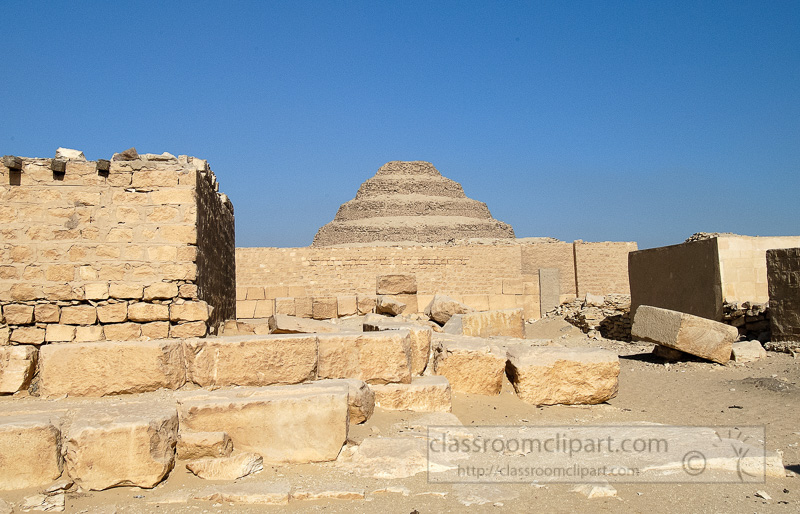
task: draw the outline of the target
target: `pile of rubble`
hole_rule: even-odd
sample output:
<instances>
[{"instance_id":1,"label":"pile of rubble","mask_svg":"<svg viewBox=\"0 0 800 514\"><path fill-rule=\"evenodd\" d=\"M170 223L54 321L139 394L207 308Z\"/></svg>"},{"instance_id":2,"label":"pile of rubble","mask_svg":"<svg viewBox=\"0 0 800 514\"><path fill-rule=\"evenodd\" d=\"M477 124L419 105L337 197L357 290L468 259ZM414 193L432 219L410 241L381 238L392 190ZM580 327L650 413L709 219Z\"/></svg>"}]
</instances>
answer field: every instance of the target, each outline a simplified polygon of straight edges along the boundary
<instances>
[{"instance_id":1,"label":"pile of rubble","mask_svg":"<svg viewBox=\"0 0 800 514\"><path fill-rule=\"evenodd\" d=\"M630 295L612 294L604 296L588 294L582 299L576 299L571 302L562 304L554 310L548 312L545 316L560 316L573 325L579 328L590 337L600 334L603 338L631 342Z\"/></svg>"},{"instance_id":2,"label":"pile of rubble","mask_svg":"<svg viewBox=\"0 0 800 514\"><path fill-rule=\"evenodd\" d=\"M723 306L723 323L733 326L738 328L740 336L744 336L747 340L756 339L763 343L770 340L770 312L768 303L745 302L740 303L736 302L731 303L725 302Z\"/></svg>"}]
</instances>

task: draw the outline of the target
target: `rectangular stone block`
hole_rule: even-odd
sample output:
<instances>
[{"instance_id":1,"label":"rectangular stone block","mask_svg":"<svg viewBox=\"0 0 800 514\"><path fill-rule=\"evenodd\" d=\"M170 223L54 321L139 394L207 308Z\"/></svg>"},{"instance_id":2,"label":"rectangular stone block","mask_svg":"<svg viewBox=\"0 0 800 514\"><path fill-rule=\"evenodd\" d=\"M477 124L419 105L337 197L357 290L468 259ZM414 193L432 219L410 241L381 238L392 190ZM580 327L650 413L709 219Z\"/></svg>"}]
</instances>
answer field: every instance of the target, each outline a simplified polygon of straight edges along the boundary
<instances>
[{"instance_id":1,"label":"rectangular stone block","mask_svg":"<svg viewBox=\"0 0 800 514\"><path fill-rule=\"evenodd\" d=\"M46 326L45 342L69 342L73 340L75 336L75 331L76 327L71 325L50 324Z\"/></svg>"},{"instance_id":2,"label":"rectangular stone block","mask_svg":"<svg viewBox=\"0 0 800 514\"><path fill-rule=\"evenodd\" d=\"M80 342L84 342L101 341L105 339L104 334L103 326L99 325L93 325L91 326L80 326L76 327L75 341Z\"/></svg>"},{"instance_id":3,"label":"rectangular stone block","mask_svg":"<svg viewBox=\"0 0 800 514\"><path fill-rule=\"evenodd\" d=\"M358 314L362 315L375 312L376 307L377 303L377 296L363 296L359 295L357 298L358 306Z\"/></svg>"},{"instance_id":4,"label":"rectangular stone block","mask_svg":"<svg viewBox=\"0 0 800 514\"><path fill-rule=\"evenodd\" d=\"M357 296L337 296L337 311L339 317L352 316L358 314L357 301Z\"/></svg>"},{"instance_id":5,"label":"rectangular stone block","mask_svg":"<svg viewBox=\"0 0 800 514\"><path fill-rule=\"evenodd\" d=\"M274 300L256 300L256 307L254 313L254 317L257 319L264 319L269 317L274 314Z\"/></svg>"},{"instance_id":6,"label":"rectangular stone block","mask_svg":"<svg viewBox=\"0 0 800 514\"><path fill-rule=\"evenodd\" d=\"M43 398L65 395L74 396L101 396L152 391L162 388L176 389L185 383L185 373L183 347L180 341L173 340L131 342L111 341L96 343L76 343L65 345L47 345L40 350L39 365L40 393Z\"/></svg>"},{"instance_id":7,"label":"rectangular stone block","mask_svg":"<svg viewBox=\"0 0 800 514\"><path fill-rule=\"evenodd\" d=\"M207 332L207 327L206 322L200 321L196 321L192 322L183 322L170 326L170 337L179 339L193 337L204 337Z\"/></svg>"},{"instance_id":8,"label":"rectangular stone block","mask_svg":"<svg viewBox=\"0 0 800 514\"><path fill-rule=\"evenodd\" d=\"M119 323L127 321L127 303L123 302L115 303L103 305L97 307L97 316L100 322L104 324L113 323Z\"/></svg>"},{"instance_id":9,"label":"rectangular stone block","mask_svg":"<svg viewBox=\"0 0 800 514\"><path fill-rule=\"evenodd\" d=\"M16 328L11 331L10 340L13 343L38 345L44 343L45 331L44 329L32 326L20 327Z\"/></svg>"},{"instance_id":10,"label":"rectangular stone block","mask_svg":"<svg viewBox=\"0 0 800 514\"><path fill-rule=\"evenodd\" d=\"M3 314L6 320L6 323L10 325L25 325L32 324L34 320L34 306L22 304L8 304L3 309Z\"/></svg>"},{"instance_id":11,"label":"rectangular stone block","mask_svg":"<svg viewBox=\"0 0 800 514\"><path fill-rule=\"evenodd\" d=\"M469 307L478 311L489 311L489 296L485 294L480 294L478 295L463 295L463 303Z\"/></svg>"},{"instance_id":12,"label":"rectangular stone block","mask_svg":"<svg viewBox=\"0 0 800 514\"><path fill-rule=\"evenodd\" d=\"M242 301L236 301L236 315L237 319L250 319L254 318L256 305L256 300L246 300Z\"/></svg>"},{"instance_id":13,"label":"rectangular stone block","mask_svg":"<svg viewBox=\"0 0 800 514\"><path fill-rule=\"evenodd\" d=\"M196 431L224 431L230 436L237 452L252 452L260 454L265 461L276 463L301 463L331 461L335 460L347 438L348 428L348 390L346 384L339 388L305 385L273 386L262 388L240 388L232 390L211 392L203 391L182 392L177 394L181 428Z\"/></svg>"},{"instance_id":14,"label":"rectangular stone block","mask_svg":"<svg viewBox=\"0 0 800 514\"><path fill-rule=\"evenodd\" d=\"M199 301L179 303L173 303L169 308L169 318L172 322L193 321L208 321L210 314L210 309L207 303L203 300Z\"/></svg>"},{"instance_id":15,"label":"rectangular stone block","mask_svg":"<svg viewBox=\"0 0 800 514\"><path fill-rule=\"evenodd\" d=\"M156 339L166 339L170 337L170 323L166 321L158 321L156 322L145 323L141 325L141 334L142 338L153 340Z\"/></svg>"},{"instance_id":16,"label":"rectangular stone block","mask_svg":"<svg viewBox=\"0 0 800 514\"><path fill-rule=\"evenodd\" d=\"M524 339L524 328L523 309L517 308L495 311L487 311L453 315L443 327L443 331L448 334L478 337L505 336Z\"/></svg>"},{"instance_id":17,"label":"rectangular stone block","mask_svg":"<svg viewBox=\"0 0 800 514\"><path fill-rule=\"evenodd\" d=\"M38 356L38 351L35 347L24 345L22 346L4 346L0 347L0 394L12 394L27 388L34 374L35 369Z\"/></svg>"},{"instance_id":18,"label":"rectangular stone block","mask_svg":"<svg viewBox=\"0 0 800 514\"><path fill-rule=\"evenodd\" d=\"M119 323L104 325L103 328L105 339L116 341L127 341L139 339L141 336L141 325L137 323L126 322L124 323Z\"/></svg>"},{"instance_id":19,"label":"rectangular stone block","mask_svg":"<svg viewBox=\"0 0 800 514\"><path fill-rule=\"evenodd\" d=\"M246 287L246 300L265 300L265 292L264 288L260 287Z\"/></svg>"},{"instance_id":20,"label":"rectangular stone block","mask_svg":"<svg viewBox=\"0 0 800 514\"><path fill-rule=\"evenodd\" d=\"M255 335L243 336L219 337L189 340L184 343L187 369L187 380L202 387L253 386L263 386L275 384L293 384L316 379L317 351L317 342L315 335Z\"/></svg>"},{"instance_id":21,"label":"rectangular stone block","mask_svg":"<svg viewBox=\"0 0 800 514\"><path fill-rule=\"evenodd\" d=\"M315 333L335 333L341 331L340 327L329 322L318 320L314 320L279 314L275 314L269 318L268 322L269 332L275 334Z\"/></svg>"},{"instance_id":22,"label":"rectangular stone block","mask_svg":"<svg viewBox=\"0 0 800 514\"><path fill-rule=\"evenodd\" d=\"M58 305L50 304L39 304L35 306L35 318L37 323L58 323L60 318L60 308Z\"/></svg>"},{"instance_id":23,"label":"rectangular stone block","mask_svg":"<svg viewBox=\"0 0 800 514\"><path fill-rule=\"evenodd\" d=\"M29 414L0 417L0 454L4 462L0 466L0 490L12 490L48 486L62 474L63 464L61 453L61 434L57 427L58 419L50 413L44 414Z\"/></svg>"},{"instance_id":24,"label":"rectangular stone block","mask_svg":"<svg viewBox=\"0 0 800 514\"><path fill-rule=\"evenodd\" d=\"M295 309L294 298L282 297L276 297L274 304L274 314L280 314L292 316L295 316Z\"/></svg>"},{"instance_id":25,"label":"rectangular stone block","mask_svg":"<svg viewBox=\"0 0 800 514\"><path fill-rule=\"evenodd\" d=\"M411 371L412 375L421 375L427 367L430 353L432 333L432 328L408 322L396 321L394 319L372 314L367 315L362 326L364 332L391 330L408 330L411 337L411 344L410 348L411 358Z\"/></svg>"},{"instance_id":26,"label":"rectangular stone block","mask_svg":"<svg viewBox=\"0 0 800 514\"><path fill-rule=\"evenodd\" d=\"M84 285L84 295L85 299L90 300L103 300L109 298L109 284L105 282L100 283L89 283Z\"/></svg>"},{"instance_id":27,"label":"rectangular stone block","mask_svg":"<svg viewBox=\"0 0 800 514\"><path fill-rule=\"evenodd\" d=\"M109 287L109 295L111 298L124 299L141 299L143 296L143 284L133 284L125 282L112 282Z\"/></svg>"},{"instance_id":28,"label":"rectangular stone block","mask_svg":"<svg viewBox=\"0 0 800 514\"><path fill-rule=\"evenodd\" d=\"M295 297L295 316L300 317L308 318L312 318L313 314L313 305L311 297Z\"/></svg>"},{"instance_id":29,"label":"rectangular stone block","mask_svg":"<svg viewBox=\"0 0 800 514\"><path fill-rule=\"evenodd\" d=\"M560 272L558 268L541 268L539 271L539 291L540 317L544 317L547 312L554 309L560 305Z\"/></svg>"},{"instance_id":30,"label":"rectangular stone block","mask_svg":"<svg viewBox=\"0 0 800 514\"><path fill-rule=\"evenodd\" d=\"M338 317L338 309L336 297L312 297L312 318L317 319L332 319Z\"/></svg>"},{"instance_id":31,"label":"rectangular stone block","mask_svg":"<svg viewBox=\"0 0 800 514\"><path fill-rule=\"evenodd\" d=\"M415 275L409 274L392 274L388 275L381 275L377 277L376 294L381 295L412 294L417 294L417 284Z\"/></svg>"},{"instance_id":32,"label":"rectangular stone block","mask_svg":"<svg viewBox=\"0 0 800 514\"><path fill-rule=\"evenodd\" d=\"M318 334L318 378L357 378L371 384L392 383L411 383L411 337L407 330L359 333Z\"/></svg>"},{"instance_id":33,"label":"rectangular stone block","mask_svg":"<svg viewBox=\"0 0 800 514\"><path fill-rule=\"evenodd\" d=\"M738 337L738 331L736 327L692 315L645 305L641 305L637 308L634 318L632 329L632 336L636 339L654 343L720 363L724 364L730 360L732 344Z\"/></svg>"},{"instance_id":34,"label":"rectangular stone block","mask_svg":"<svg viewBox=\"0 0 800 514\"><path fill-rule=\"evenodd\" d=\"M170 319L170 305L165 305L141 302L128 304L128 320L135 322L141 322L164 321Z\"/></svg>"},{"instance_id":35,"label":"rectangular stone block","mask_svg":"<svg viewBox=\"0 0 800 514\"><path fill-rule=\"evenodd\" d=\"M96 307L89 305L62 306L60 322L63 324L78 325L94 325L97 321Z\"/></svg>"},{"instance_id":36,"label":"rectangular stone block","mask_svg":"<svg viewBox=\"0 0 800 514\"><path fill-rule=\"evenodd\" d=\"M501 393L506 363L506 350L498 344L484 339L470 337L441 335L437 334L434 340L435 351L434 360L434 374L446 377L450 384L453 391L466 393L488 395L495 395Z\"/></svg>"},{"instance_id":37,"label":"rectangular stone block","mask_svg":"<svg viewBox=\"0 0 800 514\"><path fill-rule=\"evenodd\" d=\"M375 394L375 405L387 410L402 410L420 412L451 412L451 391L449 381L444 376L425 376L423 377L414 377L410 384L384 384L371 386Z\"/></svg>"},{"instance_id":38,"label":"rectangular stone block","mask_svg":"<svg viewBox=\"0 0 800 514\"><path fill-rule=\"evenodd\" d=\"M286 286L265 286L264 291L265 299L269 299L284 298L289 296L289 288Z\"/></svg>"},{"instance_id":39,"label":"rectangular stone block","mask_svg":"<svg viewBox=\"0 0 800 514\"><path fill-rule=\"evenodd\" d=\"M178 285L171 282L161 282L149 285L144 288L142 299L147 302L154 300L165 299L171 299L178 296Z\"/></svg>"}]
</instances>

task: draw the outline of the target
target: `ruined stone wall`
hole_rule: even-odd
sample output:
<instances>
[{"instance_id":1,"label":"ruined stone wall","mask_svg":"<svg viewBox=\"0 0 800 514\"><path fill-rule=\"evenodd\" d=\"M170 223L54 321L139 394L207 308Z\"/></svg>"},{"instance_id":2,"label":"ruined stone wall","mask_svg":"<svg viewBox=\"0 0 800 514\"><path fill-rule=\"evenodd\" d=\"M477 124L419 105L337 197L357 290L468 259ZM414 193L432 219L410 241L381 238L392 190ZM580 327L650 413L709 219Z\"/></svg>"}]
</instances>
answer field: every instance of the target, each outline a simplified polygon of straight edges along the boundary
<instances>
[{"instance_id":1,"label":"ruined stone wall","mask_svg":"<svg viewBox=\"0 0 800 514\"><path fill-rule=\"evenodd\" d=\"M610 242L587 243L576 241L574 245L577 296L581 298L588 294L606 294L610 293L627 294L630 290L627 257L629 253L638 249L635 242L626 243Z\"/></svg>"},{"instance_id":2,"label":"ruined stone wall","mask_svg":"<svg viewBox=\"0 0 800 514\"><path fill-rule=\"evenodd\" d=\"M760 303L765 303L769 301L767 278L766 251L772 249L796 247L800 246L800 236L766 237L755 237L735 235L720 235L717 239L723 300L730 303L746 301Z\"/></svg>"},{"instance_id":3,"label":"ruined stone wall","mask_svg":"<svg viewBox=\"0 0 800 514\"><path fill-rule=\"evenodd\" d=\"M781 342L785 341L800 342L800 248L787 248L785 249L771 249L766 252L766 258L768 274L771 335L771 340Z\"/></svg>"},{"instance_id":4,"label":"ruined stone wall","mask_svg":"<svg viewBox=\"0 0 800 514\"><path fill-rule=\"evenodd\" d=\"M198 250L217 243L211 238L198 239L199 231L205 234L216 229L233 233L233 215L212 221L209 215L198 224L198 214L214 212L212 197L222 206L222 198L204 191L206 182L214 177L204 161L189 157L155 156L150 160L144 157L128 161L95 161L71 160L59 164L50 159L23 159L8 167L0 163L0 197L4 209L0 210L0 301L10 343L33 343L198 336L207 334L208 306L224 305L222 290L214 285L219 280L205 276L217 272L198 261ZM233 266L230 256L228 263L216 263L221 271ZM232 237L227 255L233 255ZM204 200L198 210L198 197Z\"/></svg>"}]
</instances>

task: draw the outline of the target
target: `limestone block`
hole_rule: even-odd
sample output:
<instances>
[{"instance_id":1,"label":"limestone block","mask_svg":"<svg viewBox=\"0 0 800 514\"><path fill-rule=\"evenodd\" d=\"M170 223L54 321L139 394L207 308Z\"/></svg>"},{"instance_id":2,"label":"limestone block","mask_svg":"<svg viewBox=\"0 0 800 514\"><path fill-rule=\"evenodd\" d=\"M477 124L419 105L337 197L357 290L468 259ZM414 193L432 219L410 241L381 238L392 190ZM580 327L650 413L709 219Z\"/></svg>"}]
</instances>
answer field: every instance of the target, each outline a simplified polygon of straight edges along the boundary
<instances>
[{"instance_id":1,"label":"limestone block","mask_svg":"<svg viewBox=\"0 0 800 514\"><path fill-rule=\"evenodd\" d=\"M737 342L732 343L732 357L735 362L752 362L766 358L767 354L761 343L757 340Z\"/></svg>"},{"instance_id":2,"label":"limestone block","mask_svg":"<svg viewBox=\"0 0 800 514\"><path fill-rule=\"evenodd\" d=\"M274 310L274 314L279 315L295 316L295 309L294 298L282 297L275 298Z\"/></svg>"},{"instance_id":3,"label":"limestone block","mask_svg":"<svg viewBox=\"0 0 800 514\"><path fill-rule=\"evenodd\" d=\"M165 305L140 302L137 303L133 303L128 306L128 319L135 322L145 322L169 320L170 318L170 305Z\"/></svg>"},{"instance_id":4,"label":"limestone block","mask_svg":"<svg viewBox=\"0 0 800 514\"><path fill-rule=\"evenodd\" d=\"M508 350L508 377L520 399L533 405L578 404L594 404L601 403L616 396L618 388L618 377L620 368L618 356L614 352L595 348L572 348L545 346L533 347L515 345Z\"/></svg>"},{"instance_id":5,"label":"limestone block","mask_svg":"<svg viewBox=\"0 0 800 514\"><path fill-rule=\"evenodd\" d=\"M75 336L76 327L71 325L50 324L46 326L45 342L68 342L73 340Z\"/></svg>"},{"instance_id":6,"label":"limestone block","mask_svg":"<svg viewBox=\"0 0 800 514\"><path fill-rule=\"evenodd\" d=\"M488 340L466 337L440 336L435 336L434 374L447 377L453 391L467 393L489 395L495 395L500 393L502 386L506 363L506 351L503 347Z\"/></svg>"},{"instance_id":7,"label":"limestone block","mask_svg":"<svg viewBox=\"0 0 800 514\"><path fill-rule=\"evenodd\" d=\"M152 340L155 339L165 339L170 337L170 323L165 321L145 323L141 325L141 337Z\"/></svg>"},{"instance_id":8,"label":"limestone block","mask_svg":"<svg viewBox=\"0 0 800 514\"><path fill-rule=\"evenodd\" d=\"M254 313L254 318L260 319L264 319L274 314L274 300L257 300Z\"/></svg>"},{"instance_id":9,"label":"limestone block","mask_svg":"<svg viewBox=\"0 0 800 514\"><path fill-rule=\"evenodd\" d=\"M276 334L309 333L335 333L341 331L340 327L331 323L322 321L306 319L297 317L279 314L275 314L269 318L268 324L271 333Z\"/></svg>"},{"instance_id":10,"label":"limestone block","mask_svg":"<svg viewBox=\"0 0 800 514\"><path fill-rule=\"evenodd\" d=\"M103 326L99 325L93 325L91 326L80 326L76 327L75 341L80 342L100 341L105 339Z\"/></svg>"},{"instance_id":11,"label":"limestone block","mask_svg":"<svg viewBox=\"0 0 800 514\"><path fill-rule=\"evenodd\" d=\"M443 327L444 332L449 334L479 337L504 336L519 338L524 338L524 327L523 308L478 312L463 314L454 314Z\"/></svg>"},{"instance_id":12,"label":"limestone block","mask_svg":"<svg viewBox=\"0 0 800 514\"><path fill-rule=\"evenodd\" d=\"M262 386L274 384L293 384L316 379L317 349L316 336L299 335L266 335L217 337L187 340L184 344L188 380L202 387L249 386Z\"/></svg>"},{"instance_id":13,"label":"limestone block","mask_svg":"<svg viewBox=\"0 0 800 514\"><path fill-rule=\"evenodd\" d=\"M309 387L318 387L322 386L339 387L346 386L348 391L349 419L350 423L360 424L368 420L373 415L375 404L375 394L371 387L361 380L357 379L325 379L308 383Z\"/></svg>"},{"instance_id":14,"label":"limestone block","mask_svg":"<svg viewBox=\"0 0 800 514\"><path fill-rule=\"evenodd\" d=\"M246 300L242 301L236 301L236 312L237 318L242 319L250 319L254 318L257 301L253 300Z\"/></svg>"},{"instance_id":15,"label":"limestone block","mask_svg":"<svg viewBox=\"0 0 800 514\"><path fill-rule=\"evenodd\" d=\"M3 346L8 344L10 339L10 329L5 325L0 325L0 346Z\"/></svg>"},{"instance_id":16,"label":"limestone block","mask_svg":"<svg viewBox=\"0 0 800 514\"><path fill-rule=\"evenodd\" d=\"M198 431L224 431L230 436L237 451L257 452L266 462L284 463L300 463L330 461L336 459L347 438L348 426L348 393L346 388L322 388L303 385L293 385L213 391L188 391L175 394L179 405L179 416L182 429Z\"/></svg>"},{"instance_id":17,"label":"limestone block","mask_svg":"<svg viewBox=\"0 0 800 514\"><path fill-rule=\"evenodd\" d=\"M82 151L78 150L63 148L59 147L56 151L55 158L58 159L71 160L86 161L85 156Z\"/></svg>"},{"instance_id":18,"label":"limestone block","mask_svg":"<svg viewBox=\"0 0 800 514\"><path fill-rule=\"evenodd\" d=\"M393 295L392 298L396 301L405 304L406 308L403 310L403 314L407 315L414 314L420 312L418 305L417 294L401 294L399 295Z\"/></svg>"},{"instance_id":19,"label":"limestone block","mask_svg":"<svg viewBox=\"0 0 800 514\"><path fill-rule=\"evenodd\" d=\"M704 318L670 310L645 305L641 305L637 309L633 320L632 335L635 339L651 342L685 352L705 359L724 364L730 359L732 344L738 337L738 330L734 327Z\"/></svg>"},{"instance_id":20,"label":"limestone block","mask_svg":"<svg viewBox=\"0 0 800 514\"><path fill-rule=\"evenodd\" d=\"M68 474L81 490L102 490L117 486L136 486L150 489L160 482L174 466L176 444L178 436L178 419L176 408L170 404L158 404L142 402L109 406L96 405L80 409L65 434L65 461Z\"/></svg>"},{"instance_id":21,"label":"limestone block","mask_svg":"<svg viewBox=\"0 0 800 514\"><path fill-rule=\"evenodd\" d=\"M186 464L187 469L200 478L210 480L223 480L232 481L258 472L263 469L263 460L262 456L255 453L244 452L236 455L225 457L199 459L191 461Z\"/></svg>"},{"instance_id":22,"label":"limestone block","mask_svg":"<svg viewBox=\"0 0 800 514\"><path fill-rule=\"evenodd\" d=\"M34 320L34 306L22 304L10 304L3 307L3 313L6 319L6 323L10 325L25 325L32 324Z\"/></svg>"},{"instance_id":23,"label":"limestone block","mask_svg":"<svg viewBox=\"0 0 800 514\"><path fill-rule=\"evenodd\" d=\"M103 300L109 298L109 284L104 282L102 283L90 283L84 285L84 295L85 299L90 300Z\"/></svg>"},{"instance_id":24,"label":"limestone block","mask_svg":"<svg viewBox=\"0 0 800 514\"><path fill-rule=\"evenodd\" d=\"M312 297L312 318L320 320L323 319L329 319L336 318L338 313L338 309L336 297Z\"/></svg>"},{"instance_id":25,"label":"limestone block","mask_svg":"<svg viewBox=\"0 0 800 514\"><path fill-rule=\"evenodd\" d=\"M209 319L211 309L205 301L193 301L180 304L171 304L169 311L169 319L174 322L189 321L205 321Z\"/></svg>"},{"instance_id":26,"label":"limestone block","mask_svg":"<svg viewBox=\"0 0 800 514\"><path fill-rule=\"evenodd\" d=\"M407 274L391 274L389 275L382 275L377 277L377 282L376 291L377 295L417 294L417 285L415 275Z\"/></svg>"},{"instance_id":27,"label":"limestone block","mask_svg":"<svg viewBox=\"0 0 800 514\"><path fill-rule=\"evenodd\" d=\"M153 391L161 388L176 389L185 383L185 376L183 347L180 341L172 340L154 341L110 341L99 343L75 343L67 345L47 345L41 349L39 357L40 394L45 398L67 394L71 396L100 396Z\"/></svg>"},{"instance_id":28,"label":"limestone block","mask_svg":"<svg viewBox=\"0 0 800 514\"><path fill-rule=\"evenodd\" d=\"M124 302L114 303L103 305L97 307L97 316L100 322L104 324L111 323L119 323L127 321L127 312L128 304Z\"/></svg>"},{"instance_id":29,"label":"limestone block","mask_svg":"<svg viewBox=\"0 0 800 514\"><path fill-rule=\"evenodd\" d=\"M141 337L141 325L136 323L127 322L125 323L120 323L104 325L103 328L105 339L121 341L128 341L138 339Z\"/></svg>"},{"instance_id":30,"label":"limestone block","mask_svg":"<svg viewBox=\"0 0 800 514\"><path fill-rule=\"evenodd\" d=\"M89 305L76 305L72 306L66 306L61 309L61 317L60 321L62 324L77 325L92 325L96 323L97 319L96 307Z\"/></svg>"},{"instance_id":31,"label":"limestone block","mask_svg":"<svg viewBox=\"0 0 800 514\"><path fill-rule=\"evenodd\" d=\"M38 354L38 350L34 347L26 346L4 346L0 347L0 394L12 394L18 391L26 389L30 383L35 371Z\"/></svg>"},{"instance_id":32,"label":"limestone block","mask_svg":"<svg viewBox=\"0 0 800 514\"><path fill-rule=\"evenodd\" d=\"M233 443L227 433L223 432L201 432L181 431L179 435L179 439L177 443L177 458L181 460L191 460L209 457L212 458L229 456L233 450Z\"/></svg>"},{"instance_id":33,"label":"limestone block","mask_svg":"<svg viewBox=\"0 0 800 514\"><path fill-rule=\"evenodd\" d=\"M139 284L133 284L125 282L112 282L109 287L109 296L113 298L124 299L141 299L143 296L143 285Z\"/></svg>"},{"instance_id":34,"label":"limestone block","mask_svg":"<svg viewBox=\"0 0 800 514\"><path fill-rule=\"evenodd\" d=\"M377 296L363 296L359 295L357 298L357 304L358 314L362 315L370 313L375 312L377 301Z\"/></svg>"},{"instance_id":35,"label":"limestone block","mask_svg":"<svg viewBox=\"0 0 800 514\"><path fill-rule=\"evenodd\" d=\"M53 304L39 304L35 306L35 320L39 323L58 323L60 318L60 307Z\"/></svg>"},{"instance_id":36,"label":"limestone block","mask_svg":"<svg viewBox=\"0 0 800 514\"><path fill-rule=\"evenodd\" d=\"M389 410L406 410L420 412L451 412L451 391L449 381L443 376L425 376L423 377L414 377L410 384L387 384L371 386L374 392L376 406Z\"/></svg>"},{"instance_id":37,"label":"limestone block","mask_svg":"<svg viewBox=\"0 0 800 514\"><path fill-rule=\"evenodd\" d=\"M19 327L12 330L9 340L13 343L22 344L29 344L38 345L44 343L45 334L45 330L37 327L30 326L28 327Z\"/></svg>"},{"instance_id":38,"label":"limestone block","mask_svg":"<svg viewBox=\"0 0 800 514\"><path fill-rule=\"evenodd\" d=\"M295 315L298 317L311 318L313 314L313 305L311 297L295 297Z\"/></svg>"},{"instance_id":39,"label":"limestone block","mask_svg":"<svg viewBox=\"0 0 800 514\"><path fill-rule=\"evenodd\" d=\"M61 434L57 427L59 422L49 414L29 414L0 417L0 490L12 490L47 486L62 474L63 462L61 455Z\"/></svg>"},{"instance_id":40,"label":"limestone block","mask_svg":"<svg viewBox=\"0 0 800 514\"><path fill-rule=\"evenodd\" d=\"M356 315L358 313L357 298L356 296L337 296L337 311L339 317L350 316Z\"/></svg>"},{"instance_id":41,"label":"limestone block","mask_svg":"<svg viewBox=\"0 0 800 514\"><path fill-rule=\"evenodd\" d=\"M380 314L388 314L394 316L401 314L407 307L405 304L390 296L377 296L376 312Z\"/></svg>"},{"instance_id":42,"label":"limestone block","mask_svg":"<svg viewBox=\"0 0 800 514\"><path fill-rule=\"evenodd\" d=\"M330 378L358 378L371 384L392 383L410 383L411 377L410 367L411 363L410 355L411 337L407 330L379 332L327 334L318 334L318 375L319 379Z\"/></svg>"},{"instance_id":43,"label":"limestone block","mask_svg":"<svg viewBox=\"0 0 800 514\"><path fill-rule=\"evenodd\" d=\"M171 326L169 331L170 337L175 338L204 337L207 332L207 324L203 321L195 321L193 322L185 322L176 324Z\"/></svg>"},{"instance_id":44,"label":"limestone block","mask_svg":"<svg viewBox=\"0 0 800 514\"><path fill-rule=\"evenodd\" d=\"M250 300L261 300L265 299L265 289L262 287L246 287L245 290L245 299Z\"/></svg>"},{"instance_id":45,"label":"limestone block","mask_svg":"<svg viewBox=\"0 0 800 514\"><path fill-rule=\"evenodd\" d=\"M363 324L363 328L364 332L389 330L408 330L411 337L411 371L412 375L421 375L427 367L430 353L432 331L430 327L423 326L412 323L399 322L389 318L368 321L369 315Z\"/></svg>"},{"instance_id":46,"label":"limestone block","mask_svg":"<svg viewBox=\"0 0 800 514\"><path fill-rule=\"evenodd\" d=\"M171 299L178 296L178 285L171 282L161 282L149 285L144 288L142 299L146 301L161 299Z\"/></svg>"},{"instance_id":47,"label":"limestone block","mask_svg":"<svg viewBox=\"0 0 800 514\"><path fill-rule=\"evenodd\" d=\"M474 311L471 308L445 295L435 295L429 304L424 308L424 314L434 321L442 325L446 324L450 317L456 314L464 314Z\"/></svg>"},{"instance_id":48,"label":"limestone block","mask_svg":"<svg viewBox=\"0 0 800 514\"><path fill-rule=\"evenodd\" d=\"M285 482L277 483L253 482L240 483L210 486L197 492L192 498L198 500L211 501L217 503L227 503L241 505L288 505L291 485Z\"/></svg>"},{"instance_id":49,"label":"limestone block","mask_svg":"<svg viewBox=\"0 0 800 514\"><path fill-rule=\"evenodd\" d=\"M487 294L476 294L474 295L464 295L463 300L463 304L472 309L479 311L486 311L490 310L489 305L489 298Z\"/></svg>"},{"instance_id":50,"label":"limestone block","mask_svg":"<svg viewBox=\"0 0 800 514\"><path fill-rule=\"evenodd\" d=\"M181 284L179 287L179 296L183 298L192 299L197 298L198 292L197 285L193 284Z\"/></svg>"}]
</instances>

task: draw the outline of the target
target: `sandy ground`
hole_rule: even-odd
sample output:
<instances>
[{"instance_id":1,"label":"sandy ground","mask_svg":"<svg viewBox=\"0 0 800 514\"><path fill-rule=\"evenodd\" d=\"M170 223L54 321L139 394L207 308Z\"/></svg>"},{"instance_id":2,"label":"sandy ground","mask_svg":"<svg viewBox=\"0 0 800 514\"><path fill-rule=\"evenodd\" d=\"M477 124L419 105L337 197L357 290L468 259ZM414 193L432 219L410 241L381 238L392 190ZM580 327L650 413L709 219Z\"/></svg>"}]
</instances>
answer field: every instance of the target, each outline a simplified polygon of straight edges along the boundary
<instances>
[{"instance_id":1,"label":"sandy ground","mask_svg":"<svg viewBox=\"0 0 800 514\"><path fill-rule=\"evenodd\" d=\"M637 484L612 482L617 497L589 499L573 490L574 484L535 485L530 483L474 485L429 483L426 472L406 479L387 480L357 477L329 464L285 466L266 466L263 471L238 482L289 482L293 488L311 488L333 484L366 491L366 500L340 500L293 501L283 506L255 506L220 504L195 500L174 504L153 504L151 500L181 491L195 490L214 484L191 475L180 461L166 482L153 489L122 488L90 493L68 493L65 512L278 512L377 512L392 513L537 511L556 512L800 512L800 360L789 355L769 352L767 359L755 363L719 365L703 362L680 362L667 365L648 354L653 346L602 340L591 340L557 324L531 331L531 335L553 337L566 346L604 347L620 353L619 395L603 405L535 407L521 402L507 382L501 394L493 397L454 393L453 412L464 425L593 425L646 422L680 425L767 425L767 450L782 452L787 476L756 484ZM350 439L356 443L371 437L398 435L398 427L426 414L377 410L368 422L351 428ZM38 491L18 491L0 494L7 502L16 502ZM398 492L372 493L387 486L397 488ZM757 498L756 491L765 491L772 499Z\"/></svg>"}]
</instances>

